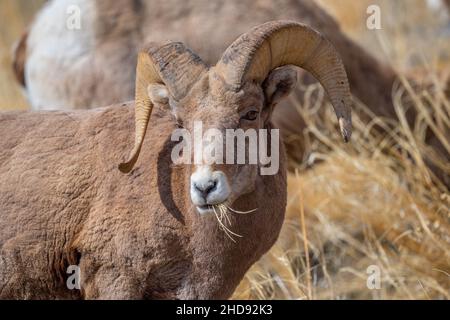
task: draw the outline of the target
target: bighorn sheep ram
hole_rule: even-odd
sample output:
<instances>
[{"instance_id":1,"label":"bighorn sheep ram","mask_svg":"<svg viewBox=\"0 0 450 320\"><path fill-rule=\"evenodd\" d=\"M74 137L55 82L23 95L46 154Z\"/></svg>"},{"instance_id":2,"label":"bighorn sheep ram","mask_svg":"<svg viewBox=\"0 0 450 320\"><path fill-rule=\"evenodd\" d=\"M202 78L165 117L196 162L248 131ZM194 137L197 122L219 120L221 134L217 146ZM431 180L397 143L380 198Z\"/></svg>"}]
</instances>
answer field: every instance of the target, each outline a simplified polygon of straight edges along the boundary
<instances>
[{"instance_id":1,"label":"bighorn sheep ram","mask_svg":"<svg viewBox=\"0 0 450 320\"><path fill-rule=\"evenodd\" d=\"M297 75L289 65L300 66L315 75L328 93L336 112L344 139L348 140L351 134L351 99L348 82L343 64L331 43L311 28L297 22L279 21L260 25L237 39L224 53L216 65L210 67L181 43L151 44L139 53L137 70L135 102L100 109L68 112L4 113L0 118L0 298L85 298L89 299L196 298L228 298L249 267L272 246L281 228L286 202L286 167L283 145L280 146L280 170L274 175L260 175L256 164L214 164L176 165L171 162L171 152L174 145L170 135L178 124L191 131L194 121L201 120L204 126L219 129L270 129L272 109L295 86ZM79 265L81 272L81 291L70 291L65 287L64 278L67 265ZM227 214L227 227L244 237L234 242L227 238L220 216L213 213L226 205L237 212L258 210L247 214ZM128 161L116 167L130 145L134 127L135 144ZM135 107L135 122L131 119Z\"/></svg>"}]
</instances>

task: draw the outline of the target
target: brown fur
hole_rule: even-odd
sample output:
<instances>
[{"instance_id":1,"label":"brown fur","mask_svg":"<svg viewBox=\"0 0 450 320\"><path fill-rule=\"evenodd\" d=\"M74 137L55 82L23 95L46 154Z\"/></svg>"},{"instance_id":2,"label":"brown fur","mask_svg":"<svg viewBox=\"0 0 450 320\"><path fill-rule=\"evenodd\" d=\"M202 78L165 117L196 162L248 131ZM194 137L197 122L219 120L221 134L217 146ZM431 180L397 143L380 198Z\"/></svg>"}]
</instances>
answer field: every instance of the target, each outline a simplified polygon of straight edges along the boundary
<instances>
[{"instance_id":1,"label":"brown fur","mask_svg":"<svg viewBox=\"0 0 450 320\"><path fill-rule=\"evenodd\" d=\"M444 0L444 2L449 12L450 12L450 0Z\"/></svg>"}]
</instances>

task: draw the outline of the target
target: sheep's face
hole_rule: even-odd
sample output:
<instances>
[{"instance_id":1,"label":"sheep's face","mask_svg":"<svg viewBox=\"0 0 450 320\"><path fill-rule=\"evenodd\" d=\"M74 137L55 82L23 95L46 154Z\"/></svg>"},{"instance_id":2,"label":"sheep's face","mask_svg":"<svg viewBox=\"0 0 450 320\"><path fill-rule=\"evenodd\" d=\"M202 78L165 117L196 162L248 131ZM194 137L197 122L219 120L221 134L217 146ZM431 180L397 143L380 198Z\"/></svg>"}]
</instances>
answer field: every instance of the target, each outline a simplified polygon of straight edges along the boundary
<instances>
[{"instance_id":1,"label":"sheep's face","mask_svg":"<svg viewBox=\"0 0 450 320\"><path fill-rule=\"evenodd\" d=\"M285 67L274 70L262 86L248 81L238 90L229 87L212 69L201 79L196 84L182 101L174 101L167 92L161 89L150 91L151 100L159 100L155 95L168 96L167 102L174 115L180 129L173 137L177 141L190 139L189 147L173 150L172 161L191 166L189 190L192 202L200 214L212 213L213 206L223 204L230 206L241 196L258 191L258 178L261 173L261 165L258 154L261 148L270 157L272 162L278 161L278 154L270 154L272 150L280 151L271 147L271 143L279 143L278 136L272 136L270 119L273 107L296 85L297 73L291 68ZM277 163L271 163L276 170L270 174L276 174L279 167ZM260 139L265 134L268 139Z\"/></svg>"}]
</instances>

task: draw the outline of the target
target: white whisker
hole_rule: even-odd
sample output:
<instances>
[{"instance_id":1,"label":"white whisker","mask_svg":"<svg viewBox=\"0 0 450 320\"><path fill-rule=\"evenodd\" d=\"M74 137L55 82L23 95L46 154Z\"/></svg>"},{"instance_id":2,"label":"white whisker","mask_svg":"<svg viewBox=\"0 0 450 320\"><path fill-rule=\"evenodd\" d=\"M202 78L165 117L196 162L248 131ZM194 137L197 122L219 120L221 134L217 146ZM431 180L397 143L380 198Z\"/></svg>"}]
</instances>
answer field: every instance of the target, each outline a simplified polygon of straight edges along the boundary
<instances>
[{"instance_id":1,"label":"white whisker","mask_svg":"<svg viewBox=\"0 0 450 320\"><path fill-rule=\"evenodd\" d=\"M228 206L225 207L232 212L237 214L241 214L243 215L252 213L257 211L258 209L259 208L252 209L254 210L244 211L239 211L232 208Z\"/></svg>"},{"instance_id":2,"label":"white whisker","mask_svg":"<svg viewBox=\"0 0 450 320\"><path fill-rule=\"evenodd\" d=\"M221 209L221 214L220 218L219 215L216 210L216 206L212 206L214 212L217 220L219 224L219 226L225 233L233 242L237 242L233 239L232 235L236 236L237 237L242 237L242 236L232 231L227 227L223 224L223 218L224 214L222 210ZM220 211L220 208L221 207L217 206L219 209Z\"/></svg>"},{"instance_id":3,"label":"white whisker","mask_svg":"<svg viewBox=\"0 0 450 320\"><path fill-rule=\"evenodd\" d=\"M228 214L228 211L226 206L222 204L219 205L219 210L222 212L226 219L226 222L227 220L229 226L231 227L232 224Z\"/></svg>"}]
</instances>

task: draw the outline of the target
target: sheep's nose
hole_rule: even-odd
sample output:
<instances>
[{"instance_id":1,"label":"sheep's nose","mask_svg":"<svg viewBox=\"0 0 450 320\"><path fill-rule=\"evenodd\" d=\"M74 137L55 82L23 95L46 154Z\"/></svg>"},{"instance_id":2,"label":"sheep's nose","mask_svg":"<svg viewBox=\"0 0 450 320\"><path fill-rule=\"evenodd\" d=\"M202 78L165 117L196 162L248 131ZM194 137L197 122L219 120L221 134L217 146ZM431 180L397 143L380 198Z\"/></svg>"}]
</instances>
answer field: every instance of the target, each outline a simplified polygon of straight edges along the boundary
<instances>
[{"instance_id":1,"label":"sheep's nose","mask_svg":"<svg viewBox=\"0 0 450 320\"><path fill-rule=\"evenodd\" d=\"M194 183L194 187L202 196L205 200L206 200L209 194L214 191L217 187L217 180L211 180L204 184L200 184Z\"/></svg>"},{"instance_id":2,"label":"sheep's nose","mask_svg":"<svg viewBox=\"0 0 450 320\"><path fill-rule=\"evenodd\" d=\"M222 203L228 199L231 193L231 190L226 175L221 171L212 171L210 167L206 166L202 166L197 168L191 176L190 191L192 203L197 207L201 207L209 205L214 205Z\"/></svg>"}]
</instances>

